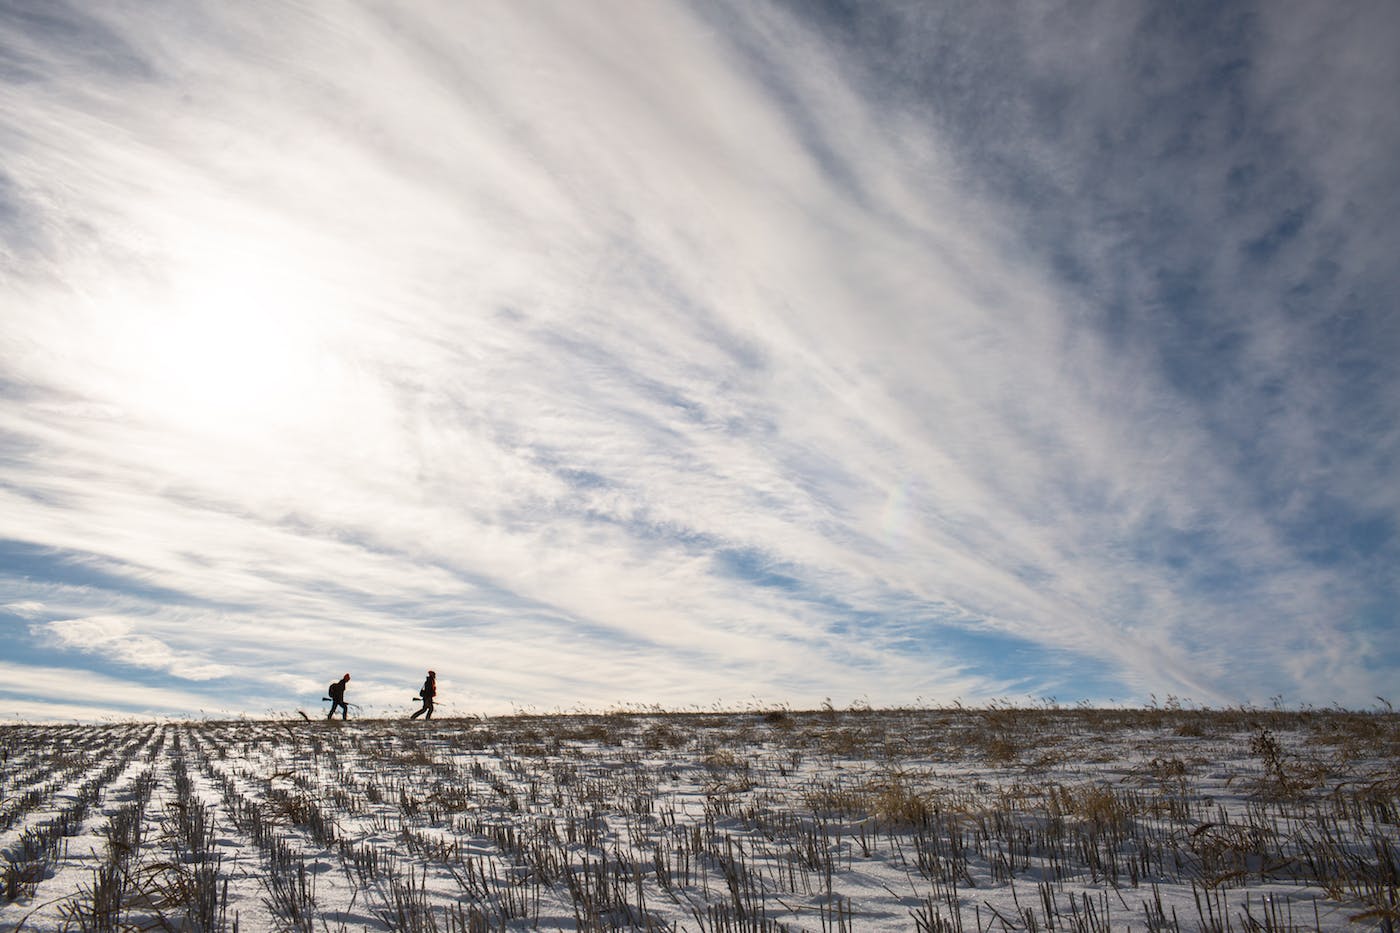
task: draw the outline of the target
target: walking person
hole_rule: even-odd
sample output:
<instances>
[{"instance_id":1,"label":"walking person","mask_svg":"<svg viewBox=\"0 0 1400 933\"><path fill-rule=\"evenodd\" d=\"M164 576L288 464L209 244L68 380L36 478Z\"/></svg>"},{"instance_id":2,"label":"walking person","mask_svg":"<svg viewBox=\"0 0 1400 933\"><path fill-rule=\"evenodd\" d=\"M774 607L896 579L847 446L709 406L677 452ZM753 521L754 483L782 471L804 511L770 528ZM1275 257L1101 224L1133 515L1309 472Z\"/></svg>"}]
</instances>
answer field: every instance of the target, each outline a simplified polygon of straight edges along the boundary
<instances>
[{"instance_id":1,"label":"walking person","mask_svg":"<svg viewBox=\"0 0 1400 933\"><path fill-rule=\"evenodd\" d=\"M351 675L347 672L340 680L331 684L328 689L330 699L332 703L327 719L332 719L337 708L341 708L343 721L348 719L348 705L345 700L345 690Z\"/></svg>"},{"instance_id":2,"label":"walking person","mask_svg":"<svg viewBox=\"0 0 1400 933\"><path fill-rule=\"evenodd\" d=\"M427 721L431 719L434 707L434 699L436 694L435 671L429 670L419 695L423 706L411 715L410 719L416 719L422 714Z\"/></svg>"}]
</instances>

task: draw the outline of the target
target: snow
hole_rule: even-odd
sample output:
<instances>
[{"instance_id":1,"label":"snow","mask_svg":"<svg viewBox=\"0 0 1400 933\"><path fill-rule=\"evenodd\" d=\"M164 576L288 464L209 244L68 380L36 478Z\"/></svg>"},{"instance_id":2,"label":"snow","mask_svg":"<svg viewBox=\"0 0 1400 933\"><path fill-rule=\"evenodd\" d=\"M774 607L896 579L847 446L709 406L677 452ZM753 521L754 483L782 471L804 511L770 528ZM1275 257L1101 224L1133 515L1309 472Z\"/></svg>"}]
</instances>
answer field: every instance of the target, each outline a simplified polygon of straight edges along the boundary
<instances>
[{"instance_id":1,"label":"snow","mask_svg":"<svg viewBox=\"0 0 1400 933\"><path fill-rule=\"evenodd\" d=\"M1382 930L1400 918L1396 884L1400 873L1400 716L1339 711L1013 709L1009 708L522 716L488 719L187 722L0 726L0 930L130 929L269 930L1051 930Z\"/></svg>"}]
</instances>

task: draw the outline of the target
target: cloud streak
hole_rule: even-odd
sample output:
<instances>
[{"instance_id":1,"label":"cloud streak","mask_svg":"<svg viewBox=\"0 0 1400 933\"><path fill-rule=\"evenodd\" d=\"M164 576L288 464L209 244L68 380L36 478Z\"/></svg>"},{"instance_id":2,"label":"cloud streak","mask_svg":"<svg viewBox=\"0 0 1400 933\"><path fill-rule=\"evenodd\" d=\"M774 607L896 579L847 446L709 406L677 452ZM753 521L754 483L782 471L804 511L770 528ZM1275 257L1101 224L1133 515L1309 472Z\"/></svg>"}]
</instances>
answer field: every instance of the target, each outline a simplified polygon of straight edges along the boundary
<instances>
[{"instance_id":1,"label":"cloud streak","mask_svg":"<svg viewBox=\"0 0 1400 933\"><path fill-rule=\"evenodd\" d=\"M0 593L5 625L36 672L83 662L231 710L293 705L345 668L364 702L390 708L430 661L460 709L659 703L974 700L1003 695L1125 700L1174 693L1212 704L1265 698L1362 704L1394 685L1396 657L1376 653L1395 625L1397 377L1392 375L1395 221L1367 194L1394 190L1394 171L1366 155L1400 133L1387 108L1351 90L1395 68L1374 36L1397 30L1387 10L1228 7L1201 20L1144 6L1107 5L1087 31L1068 8L980 11L864 5L849 16L784 5L521 8L410 4L229 11L216 5L7 13L0 141L11 156L0 178L0 393Z\"/></svg>"}]
</instances>

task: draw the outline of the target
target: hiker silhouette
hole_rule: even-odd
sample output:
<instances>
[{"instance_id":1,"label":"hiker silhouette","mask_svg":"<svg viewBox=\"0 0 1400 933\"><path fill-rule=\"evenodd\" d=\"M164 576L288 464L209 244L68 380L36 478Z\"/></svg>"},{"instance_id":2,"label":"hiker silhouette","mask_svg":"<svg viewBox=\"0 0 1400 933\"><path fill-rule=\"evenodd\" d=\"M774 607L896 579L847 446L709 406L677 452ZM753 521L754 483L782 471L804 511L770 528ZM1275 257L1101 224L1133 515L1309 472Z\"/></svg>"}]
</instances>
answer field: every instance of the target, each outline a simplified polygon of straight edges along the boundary
<instances>
[{"instance_id":1,"label":"hiker silhouette","mask_svg":"<svg viewBox=\"0 0 1400 933\"><path fill-rule=\"evenodd\" d=\"M332 705L326 718L329 720L333 717L337 707L341 708L343 721L348 719L348 706L344 698L346 687L350 678L350 674L346 672L340 680L331 684L328 689L329 695Z\"/></svg>"},{"instance_id":2,"label":"hiker silhouette","mask_svg":"<svg viewBox=\"0 0 1400 933\"><path fill-rule=\"evenodd\" d=\"M426 719L431 719L434 707L434 698L436 694L435 676L435 671L429 670L419 695L423 706L411 715L410 719L417 719L421 714Z\"/></svg>"}]
</instances>

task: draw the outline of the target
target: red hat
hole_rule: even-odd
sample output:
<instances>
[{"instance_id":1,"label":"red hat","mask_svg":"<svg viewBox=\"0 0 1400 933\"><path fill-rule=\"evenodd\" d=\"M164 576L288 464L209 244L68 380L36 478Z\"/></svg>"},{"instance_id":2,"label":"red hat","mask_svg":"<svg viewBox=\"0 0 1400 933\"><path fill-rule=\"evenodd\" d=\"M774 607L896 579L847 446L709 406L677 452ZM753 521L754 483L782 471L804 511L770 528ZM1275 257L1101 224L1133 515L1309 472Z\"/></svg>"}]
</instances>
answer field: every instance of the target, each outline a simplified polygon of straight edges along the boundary
<instances>
[{"instance_id":1,"label":"red hat","mask_svg":"<svg viewBox=\"0 0 1400 933\"><path fill-rule=\"evenodd\" d=\"M349 680L352 676L348 673L344 673L342 680Z\"/></svg>"}]
</instances>

